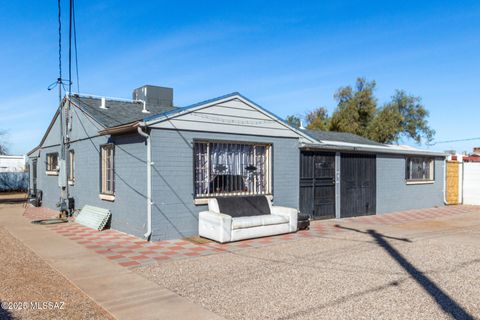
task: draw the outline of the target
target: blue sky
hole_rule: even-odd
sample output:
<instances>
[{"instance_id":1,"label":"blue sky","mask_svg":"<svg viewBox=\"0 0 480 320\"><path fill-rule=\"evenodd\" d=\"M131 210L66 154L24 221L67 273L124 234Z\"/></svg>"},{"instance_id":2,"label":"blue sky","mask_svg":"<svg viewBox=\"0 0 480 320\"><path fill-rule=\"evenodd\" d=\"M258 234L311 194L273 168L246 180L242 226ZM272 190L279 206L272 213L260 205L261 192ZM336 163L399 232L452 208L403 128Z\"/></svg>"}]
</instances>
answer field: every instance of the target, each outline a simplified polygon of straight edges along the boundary
<instances>
[{"instance_id":1,"label":"blue sky","mask_svg":"<svg viewBox=\"0 0 480 320\"><path fill-rule=\"evenodd\" d=\"M183 106L237 90L264 107L283 117L289 114L302 114L317 106L326 106L331 113L336 106L332 95L339 86L353 84L358 75L377 82L377 95L381 103L387 100L397 88L422 97L424 105L431 111L430 121L438 141L480 137L480 1L330 1L294 2L278 1L271 4L252 1L148 1L144 2L120 1L93 1L77 0L77 17L80 81L80 92L128 98L134 88L146 83L174 87L175 105ZM57 79L57 1L1 1L0 22L0 38L2 42L0 53L0 130L8 130L7 138L11 153L25 153L38 144L57 106L57 93L47 91L46 87ZM475 141L441 144L431 147L436 150L454 149L458 151L469 150L480 145L480 139ZM67 35L67 1L64 1L64 35ZM68 70L64 59L64 71Z\"/></svg>"}]
</instances>

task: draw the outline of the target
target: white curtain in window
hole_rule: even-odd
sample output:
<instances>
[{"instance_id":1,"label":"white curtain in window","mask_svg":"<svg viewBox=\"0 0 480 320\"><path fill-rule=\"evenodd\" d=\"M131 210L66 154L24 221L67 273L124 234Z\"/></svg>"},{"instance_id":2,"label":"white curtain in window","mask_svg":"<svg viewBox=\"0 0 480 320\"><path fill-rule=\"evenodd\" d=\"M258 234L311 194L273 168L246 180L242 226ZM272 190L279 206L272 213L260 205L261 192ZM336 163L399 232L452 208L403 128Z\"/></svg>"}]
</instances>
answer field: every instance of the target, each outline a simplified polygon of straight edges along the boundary
<instances>
[{"instance_id":1,"label":"white curtain in window","mask_svg":"<svg viewBox=\"0 0 480 320\"><path fill-rule=\"evenodd\" d=\"M246 144L210 143L196 143L195 148L195 189L197 196L220 193L263 194L267 193L266 178L266 160L267 146L261 145Z\"/></svg>"}]
</instances>

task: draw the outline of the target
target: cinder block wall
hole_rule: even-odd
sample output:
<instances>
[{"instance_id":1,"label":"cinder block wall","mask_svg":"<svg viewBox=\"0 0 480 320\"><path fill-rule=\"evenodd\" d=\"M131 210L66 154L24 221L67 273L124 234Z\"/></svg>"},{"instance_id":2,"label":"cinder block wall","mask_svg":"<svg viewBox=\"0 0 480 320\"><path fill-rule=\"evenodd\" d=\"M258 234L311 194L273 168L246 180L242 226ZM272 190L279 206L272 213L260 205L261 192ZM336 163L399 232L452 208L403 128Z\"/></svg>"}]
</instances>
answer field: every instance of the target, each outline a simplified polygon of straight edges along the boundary
<instances>
[{"instance_id":1,"label":"cinder block wall","mask_svg":"<svg viewBox=\"0 0 480 320\"><path fill-rule=\"evenodd\" d=\"M299 176L299 162L298 139L290 138L282 138L200 132L152 129L151 133L152 141L152 154L154 165L152 172L153 190L153 231L152 240L163 240L198 235L198 212L209 209L207 205L194 205L193 166L193 139L237 141L271 143L273 147L273 186L274 204L298 208Z\"/></svg>"},{"instance_id":2,"label":"cinder block wall","mask_svg":"<svg viewBox=\"0 0 480 320\"><path fill-rule=\"evenodd\" d=\"M444 159L439 157L435 159L435 181L431 184L407 184L405 180L405 156L401 155L380 155L377 155L377 214L413 209L427 208L444 205L443 198L444 174Z\"/></svg>"},{"instance_id":3,"label":"cinder block wall","mask_svg":"<svg viewBox=\"0 0 480 320\"><path fill-rule=\"evenodd\" d=\"M146 198L146 152L145 139L136 134L110 137L102 136L93 137L89 139L71 142L70 149L75 151L75 184L69 187L71 196L75 199L76 208L80 209L86 204L108 209L112 212L111 228L142 237L146 230L147 211ZM115 143L115 201L107 201L99 199L100 187L100 160L99 149L100 145L110 142ZM59 210L56 206L60 197L60 190L58 186L58 176L46 176L46 154L52 152L59 152L59 146L45 147L41 149L38 161L37 178L37 188L43 191L43 207Z\"/></svg>"},{"instance_id":4,"label":"cinder block wall","mask_svg":"<svg viewBox=\"0 0 480 320\"><path fill-rule=\"evenodd\" d=\"M76 166L76 178L74 186L69 187L75 199L77 208L81 208L85 205L91 205L111 210L112 215L111 228L142 237L146 230L147 211L146 198L147 180L146 169L146 152L145 139L137 134L131 134L108 137L97 137L93 139L80 141L72 144L71 149L75 150ZM99 198L100 188L100 145L109 142L114 143L115 201L107 201Z\"/></svg>"},{"instance_id":5,"label":"cinder block wall","mask_svg":"<svg viewBox=\"0 0 480 320\"><path fill-rule=\"evenodd\" d=\"M56 153L60 154L60 146L50 146L50 147L41 148L39 156L37 160L37 190L42 190L43 194L43 206L49 208L57 210L56 204L59 202L60 194L60 190L58 186L58 176L50 176L46 174L46 158L47 154L52 153Z\"/></svg>"}]
</instances>

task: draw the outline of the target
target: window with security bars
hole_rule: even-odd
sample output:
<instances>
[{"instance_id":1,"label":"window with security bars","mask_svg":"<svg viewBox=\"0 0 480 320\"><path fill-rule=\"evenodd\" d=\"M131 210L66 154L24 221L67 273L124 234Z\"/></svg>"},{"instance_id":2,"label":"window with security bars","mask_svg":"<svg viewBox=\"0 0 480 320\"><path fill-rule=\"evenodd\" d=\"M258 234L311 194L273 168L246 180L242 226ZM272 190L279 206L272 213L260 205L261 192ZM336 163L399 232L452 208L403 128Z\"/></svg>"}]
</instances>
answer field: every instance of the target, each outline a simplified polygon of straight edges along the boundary
<instances>
[{"instance_id":1,"label":"window with security bars","mask_svg":"<svg viewBox=\"0 0 480 320\"><path fill-rule=\"evenodd\" d=\"M434 181L434 161L432 158L420 157L406 157L406 181Z\"/></svg>"},{"instance_id":2,"label":"window with security bars","mask_svg":"<svg viewBox=\"0 0 480 320\"><path fill-rule=\"evenodd\" d=\"M112 144L101 145L101 194L114 195L114 145Z\"/></svg>"},{"instance_id":3,"label":"window with security bars","mask_svg":"<svg viewBox=\"0 0 480 320\"><path fill-rule=\"evenodd\" d=\"M196 198L217 196L246 195L262 195L271 194L271 150L272 146L268 144L251 144L235 143L213 142L196 142L194 148L194 154L195 194Z\"/></svg>"}]
</instances>

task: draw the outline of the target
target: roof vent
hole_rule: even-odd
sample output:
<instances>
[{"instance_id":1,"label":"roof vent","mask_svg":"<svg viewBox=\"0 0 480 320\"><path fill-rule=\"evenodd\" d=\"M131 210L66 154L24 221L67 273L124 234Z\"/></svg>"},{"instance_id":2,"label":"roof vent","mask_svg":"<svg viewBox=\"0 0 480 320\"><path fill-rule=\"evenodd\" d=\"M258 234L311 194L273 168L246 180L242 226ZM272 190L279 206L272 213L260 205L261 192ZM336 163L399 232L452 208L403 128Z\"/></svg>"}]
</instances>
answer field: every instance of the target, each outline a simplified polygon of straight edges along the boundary
<instances>
[{"instance_id":1,"label":"roof vent","mask_svg":"<svg viewBox=\"0 0 480 320\"><path fill-rule=\"evenodd\" d=\"M101 99L101 103L100 108L103 109L107 109L106 105L106 101L105 97L102 97Z\"/></svg>"},{"instance_id":2,"label":"roof vent","mask_svg":"<svg viewBox=\"0 0 480 320\"><path fill-rule=\"evenodd\" d=\"M150 111L148 111L146 107L146 103L145 100L137 100L137 101L141 102L143 106L142 113L150 113Z\"/></svg>"}]
</instances>

